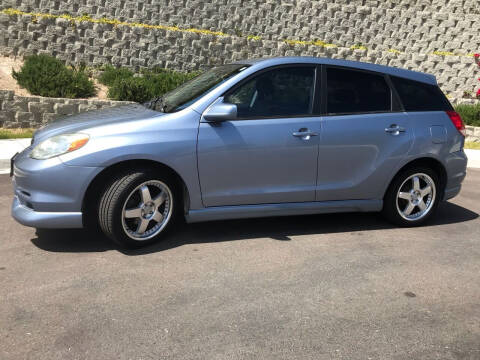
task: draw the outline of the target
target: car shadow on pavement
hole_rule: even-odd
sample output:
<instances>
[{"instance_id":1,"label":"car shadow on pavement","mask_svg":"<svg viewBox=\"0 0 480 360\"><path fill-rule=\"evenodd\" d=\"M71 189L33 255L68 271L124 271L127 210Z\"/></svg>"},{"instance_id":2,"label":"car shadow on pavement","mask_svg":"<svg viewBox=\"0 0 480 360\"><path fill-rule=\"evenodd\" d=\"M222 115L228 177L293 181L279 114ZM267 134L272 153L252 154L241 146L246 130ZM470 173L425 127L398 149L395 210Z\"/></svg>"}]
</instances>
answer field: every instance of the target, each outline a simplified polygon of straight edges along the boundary
<instances>
[{"instance_id":1,"label":"car shadow on pavement","mask_svg":"<svg viewBox=\"0 0 480 360\"><path fill-rule=\"evenodd\" d=\"M187 244L196 244L229 241L258 238L269 238L281 241L290 241L292 236L337 233L342 233L387 229L395 227L384 220L378 213L339 213L332 214L249 219L210 222L190 224L182 224L168 234L165 240L143 248L132 250L122 249L100 234L93 235L85 230L36 230L37 237L31 240L34 245L43 250L54 252L99 252L117 249L126 255L133 256L159 252ZM436 217L425 226L435 226L459 223L476 219L480 215L457 204L446 202L439 205Z\"/></svg>"}]
</instances>

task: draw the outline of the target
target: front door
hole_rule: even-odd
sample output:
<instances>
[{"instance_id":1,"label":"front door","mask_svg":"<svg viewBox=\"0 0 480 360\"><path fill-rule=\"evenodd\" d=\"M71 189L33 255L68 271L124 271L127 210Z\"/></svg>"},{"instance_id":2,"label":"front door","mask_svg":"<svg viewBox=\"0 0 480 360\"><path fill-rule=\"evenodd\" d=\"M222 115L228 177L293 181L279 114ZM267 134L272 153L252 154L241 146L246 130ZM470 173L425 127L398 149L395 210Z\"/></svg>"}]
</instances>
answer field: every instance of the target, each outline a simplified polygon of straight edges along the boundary
<instances>
[{"instance_id":1,"label":"front door","mask_svg":"<svg viewBox=\"0 0 480 360\"><path fill-rule=\"evenodd\" d=\"M318 143L321 129L320 117L312 115L316 68L311 66L288 66L265 71L243 82L227 93L224 98L224 102L237 104L237 118L219 123L200 122L198 138L198 168L203 202L206 207L217 206L314 201L317 170Z\"/></svg>"}]
</instances>

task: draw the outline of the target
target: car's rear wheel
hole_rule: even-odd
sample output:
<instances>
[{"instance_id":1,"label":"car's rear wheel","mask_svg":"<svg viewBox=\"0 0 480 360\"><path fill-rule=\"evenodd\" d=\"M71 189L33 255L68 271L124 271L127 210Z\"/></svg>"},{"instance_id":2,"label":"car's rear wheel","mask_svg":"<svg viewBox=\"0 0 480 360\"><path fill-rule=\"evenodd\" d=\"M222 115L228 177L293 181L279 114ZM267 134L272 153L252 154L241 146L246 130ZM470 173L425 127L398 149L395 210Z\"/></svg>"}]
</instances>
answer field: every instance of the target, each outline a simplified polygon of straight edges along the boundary
<instances>
[{"instance_id":1,"label":"car's rear wheel","mask_svg":"<svg viewBox=\"0 0 480 360\"><path fill-rule=\"evenodd\" d=\"M417 226L426 222L434 213L438 205L440 199L441 189L438 176L432 169L421 167L413 167L403 171L395 178L387 191L384 200L383 213L387 219L396 224L402 226Z\"/></svg>"},{"instance_id":2,"label":"car's rear wheel","mask_svg":"<svg viewBox=\"0 0 480 360\"><path fill-rule=\"evenodd\" d=\"M140 247L160 240L174 221L180 208L178 193L175 182L171 177L147 170L136 170L130 172L119 174L107 187L100 200L98 213L100 227L107 236L121 245L127 247Z\"/></svg>"}]
</instances>

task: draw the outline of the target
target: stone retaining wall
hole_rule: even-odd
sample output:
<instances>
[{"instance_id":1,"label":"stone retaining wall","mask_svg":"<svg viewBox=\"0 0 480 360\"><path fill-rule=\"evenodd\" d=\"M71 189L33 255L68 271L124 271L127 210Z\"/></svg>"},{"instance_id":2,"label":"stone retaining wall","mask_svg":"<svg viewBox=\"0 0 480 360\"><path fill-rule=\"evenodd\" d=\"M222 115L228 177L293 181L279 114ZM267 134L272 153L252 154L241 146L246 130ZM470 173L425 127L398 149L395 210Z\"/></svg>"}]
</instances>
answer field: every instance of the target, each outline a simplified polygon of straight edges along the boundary
<instances>
[{"instance_id":1,"label":"stone retaining wall","mask_svg":"<svg viewBox=\"0 0 480 360\"><path fill-rule=\"evenodd\" d=\"M480 127L470 126L466 126L466 130L467 134L466 137L466 141L471 142L479 142L480 144Z\"/></svg>"},{"instance_id":2,"label":"stone retaining wall","mask_svg":"<svg viewBox=\"0 0 480 360\"><path fill-rule=\"evenodd\" d=\"M478 86L479 68L475 65L472 53L480 51L480 18L477 0L365 0L354 2L343 0L316 1L310 0L265 0L259 1L225 0L212 3L201 0L80 0L76 1L40 0L3 0L0 9L14 8L34 15L0 13L0 54L15 56L36 53L48 53L72 63L84 62L92 66L109 63L136 68L158 66L183 70L191 70L215 64L256 57L302 55L322 56L370 62L432 73L436 76L441 87L453 99L460 99L465 91L474 92ZM54 14L49 17L37 14ZM55 18L64 13L67 17Z\"/></svg>"},{"instance_id":3,"label":"stone retaining wall","mask_svg":"<svg viewBox=\"0 0 480 360\"><path fill-rule=\"evenodd\" d=\"M321 40L342 47L349 47L356 44L362 44L372 50L387 50L391 48L401 51L413 53L428 53L438 50L455 52L461 50L472 51L480 46L480 40L477 35L480 23L478 0L281 0L223 0L219 1L193 0L51 0L2 0L0 8L13 8L30 12L46 12L57 15L66 14L73 16L80 16L87 14L93 18L113 18L124 21L154 25L161 24L186 28L195 28L222 32L230 35L259 36L267 40L291 39L296 40Z\"/></svg>"},{"instance_id":4,"label":"stone retaining wall","mask_svg":"<svg viewBox=\"0 0 480 360\"><path fill-rule=\"evenodd\" d=\"M28 97L14 95L13 91L0 90L0 127L9 128L37 128L56 119L61 116L70 115L89 110L97 109L131 103L118 101L78 99L52 98L34 96Z\"/></svg>"}]
</instances>

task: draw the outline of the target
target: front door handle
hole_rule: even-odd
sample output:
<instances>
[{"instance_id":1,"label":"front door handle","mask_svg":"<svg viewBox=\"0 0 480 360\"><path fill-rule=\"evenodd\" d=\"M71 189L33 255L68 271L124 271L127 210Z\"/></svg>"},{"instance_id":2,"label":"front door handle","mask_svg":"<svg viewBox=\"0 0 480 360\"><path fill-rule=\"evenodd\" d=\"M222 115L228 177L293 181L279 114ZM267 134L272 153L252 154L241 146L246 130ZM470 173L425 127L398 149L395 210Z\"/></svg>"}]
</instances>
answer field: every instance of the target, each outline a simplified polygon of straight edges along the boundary
<instances>
[{"instance_id":1,"label":"front door handle","mask_svg":"<svg viewBox=\"0 0 480 360\"><path fill-rule=\"evenodd\" d=\"M304 140L308 140L313 136L318 136L318 133L310 130L306 128L302 128L298 130L300 131L294 132L292 134L293 136L302 138Z\"/></svg>"},{"instance_id":2,"label":"front door handle","mask_svg":"<svg viewBox=\"0 0 480 360\"><path fill-rule=\"evenodd\" d=\"M385 127L385 132L389 133L393 135L398 135L401 133L406 131L406 129L397 125L398 124L391 124L390 127L386 128Z\"/></svg>"}]
</instances>

